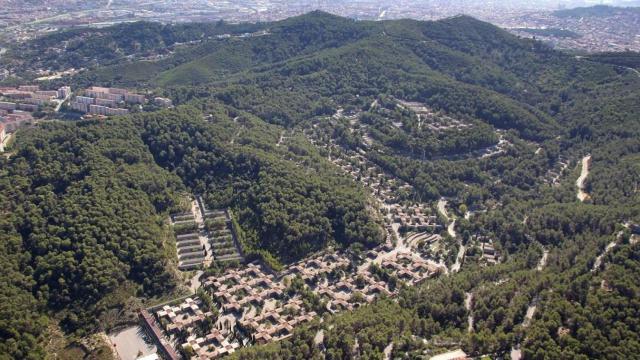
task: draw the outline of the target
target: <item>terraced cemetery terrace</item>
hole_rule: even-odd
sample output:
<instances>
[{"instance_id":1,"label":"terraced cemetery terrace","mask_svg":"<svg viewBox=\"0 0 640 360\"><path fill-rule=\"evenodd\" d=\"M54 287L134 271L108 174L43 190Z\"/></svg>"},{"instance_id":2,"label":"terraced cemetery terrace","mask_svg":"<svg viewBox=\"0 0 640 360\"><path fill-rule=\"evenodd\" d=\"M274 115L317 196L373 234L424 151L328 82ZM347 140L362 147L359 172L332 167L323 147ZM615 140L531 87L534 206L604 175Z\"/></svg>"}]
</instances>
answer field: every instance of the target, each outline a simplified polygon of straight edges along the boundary
<instances>
[{"instance_id":1,"label":"terraced cemetery terrace","mask_svg":"<svg viewBox=\"0 0 640 360\"><path fill-rule=\"evenodd\" d=\"M204 223L208 233L212 251L215 257L216 261L223 261L242 260L243 258L240 252L236 237L234 233L230 215L228 210L206 210L205 207L203 214Z\"/></svg>"},{"instance_id":2,"label":"terraced cemetery terrace","mask_svg":"<svg viewBox=\"0 0 640 360\"><path fill-rule=\"evenodd\" d=\"M191 211L183 213L172 214L170 218L176 238L176 246L180 270L192 270L204 266L208 266L213 261L221 261L242 260L237 240L234 235L230 216L227 210L208 210L200 198L191 201Z\"/></svg>"},{"instance_id":3,"label":"terraced cemetery terrace","mask_svg":"<svg viewBox=\"0 0 640 360\"><path fill-rule=\"evenodd\" d=\"M425 127L435 132L454 129L457 130L461 130L467 128L471 128L473 125L464 121L442 114L430 108L423 103L399 100L396 99L398 108L409 110L415 114L418 120L418 128L422 128Z\"/></svg>"}]
</instances>

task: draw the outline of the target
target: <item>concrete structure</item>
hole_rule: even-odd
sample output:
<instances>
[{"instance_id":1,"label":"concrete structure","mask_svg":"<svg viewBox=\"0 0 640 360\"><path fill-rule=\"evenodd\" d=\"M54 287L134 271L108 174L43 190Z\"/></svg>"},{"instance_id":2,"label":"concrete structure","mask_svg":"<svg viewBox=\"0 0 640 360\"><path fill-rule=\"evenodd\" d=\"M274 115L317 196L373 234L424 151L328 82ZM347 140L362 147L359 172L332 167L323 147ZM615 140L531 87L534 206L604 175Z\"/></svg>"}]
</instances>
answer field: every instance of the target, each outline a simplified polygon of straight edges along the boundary
<instances>
[{"instance_id":1,"label":"concrete structure","mask_svg":"<svg viewBox=\"0 0 640 360\"><path fill-rule=\"evenodd\" d=\"M4 91L3 96L8 98L15 99L22 99L31 98L33 93L29 92L22 91L18 91L14 90L15 91L5 92Z\"/></svg>"},{"instance_id":2,"label":"concrete structure","mask_svg":"<svg viewBox=\"0 0 640 360\"><path fill-rule=\"evenodd\" d=\"M457 350L456 350L441 354L434 356L431 357L430 360L463 360L468 359L467 355L463 350L459 349Z\"/></svg>"},{"instance_id":3,"label":"concrete structure","mask_svg":"<svg viewBox=\"0 0 640 360\"><path fill-rule=\"evenodd\" d=\"M94 86L84 90L85 96L77 96L71 106L72 109L83 112L98 115L111 116L124 115L129 113L129 109L117 108L118 104L124 102L135 104L140 104L145 102L145 96L143 95L132 93L125 89L98 87ZM59 93L70 93L70 89L64 89L60 88ZM78 103L88 105L86 108Z\"/></svg>"},{"instance_id":4,"label":"concrete structure","mask_svg":"<svg viewBox=\"0 0 640 360\"><path fill-rule=\"evenodd\" d=\"M164 337L161 330L159 328L153 318L145 309L140 312L140 317L144 325L150 333L154 341L159 344L159 348L163 353L167 359L172 360L179 360L181 359L170 344Z\"/></svg>"},{"instance_id":5,"label":"concrete structure","mask_svg":"<svg viewBox=\"0 0 640 360\"><path fill-rule=\"evenodd\" d=\"M34 104L17 103L17 110L20 110L30 112L34 112L38 110L40 105L42 105L45 103L43 102L41 103L37 102Z\"/></svg>"},{"instance_id":6,"label":"concrete structure","mask_svg":"<svg viewBox=\"0 0 640 360\"><path fill-rule=\"evenodd\" d=\"M157 97L155 98L154 99L154 104L158 106L165 107L170 107L173 105L171 99L161 97Z\"/></svg>"}]
</instances>

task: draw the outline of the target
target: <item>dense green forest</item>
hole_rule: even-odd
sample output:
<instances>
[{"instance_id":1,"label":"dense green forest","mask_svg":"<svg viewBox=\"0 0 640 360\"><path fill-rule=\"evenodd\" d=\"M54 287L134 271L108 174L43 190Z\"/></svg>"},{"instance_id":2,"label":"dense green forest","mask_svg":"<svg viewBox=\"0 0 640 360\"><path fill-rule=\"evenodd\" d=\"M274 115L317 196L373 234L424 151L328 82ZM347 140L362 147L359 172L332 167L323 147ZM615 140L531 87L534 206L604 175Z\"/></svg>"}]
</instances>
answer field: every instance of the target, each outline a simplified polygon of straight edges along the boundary
<instances>
[{"instance_id":1,"label":"dense green forest","mask_svg":"<svg viewBox=\"0 0 640 360\"><path fill-rule=\"evenodd\" d=\"M294 336L282 342L243 349L232 356L239 359L381 359L386 348L394 358L419 358L459 347L473 356L504 356L517 347L526 359L637 358L638 351L640 256L636 224L640 222L640 101L640 76L628 68L637 68L634 54L597 54L581 58L558 52L536 41L517 38L489 24L463 16L432 22L407 20L372 22L351 20L318 12L273 23L163 25L142 23L54 34L27 44L24 66L90 67L70 80L75 85L111 85L146 88L173 98L178 108L108 120L44 124L20 132L11 157L1 159L2 259L7 270L2 277L0 352L11 358L43 358L46 323L59 323L68 333L85 334L100 328L104 314L130 296L145 298L169 294L176 285L163 219L184 191L202 195L209 208L231 208L242 231L241 244L250 258L261 257L277 267L327 247L372 247L382 242L385 234L370 193L328 161L332 147L358 155L413 187L401 194L402 201L432 204L446 196L457 219L456 229L467 256L459 273L437 277L413 288L403 287L395 299L382 298L353 312L334 315L296 330ZM581 158L592 155L584 203L575 198ZM490 239L501 254L499 264L488 266L480 258L479 238ZM78 50L65 59L46 51L59 41L74 43ZM218 34L263 31L260 36L216 38ZM95 47L78 42L83 38L97 39ZM138 61L138 57L162 55L162 59ZM8 61L21 60L14 51Z\"/></svg>"},{"instance_id":2,"label":"dense green forest","mask_svg":"<svg viewBox=\"0 0 640 360\"><path fill-rule=\"evenodd\" d=\"M618 53L608 52L592 54L587 56L587 59L594 61L626 67L634 69L640 69L640 53L636 52L629 51L627 52L620 52Z\"/></svg>"},{"instance_id":3,"label":"dense green forest","mask_svg":"<svg viewBox=\"0 0 640 360\"><path fill-rule=\"evenodd\" d=\"M157 166L140 138L135 136L138 131L129 120L101 123L90 122L74 125L53 123L19 133L19 145L10 159L2 157L0 185L2 189L2 260L7 271L2 275L2 339L0 352L14 358L37 358L43 355L37 341L47 323L48 313L68 331L92 331L100 326L100 315L121 300L117 297L159 295L169 292L176 283L166 256L161 214L168 212L175 204L177 191L184 190L180 179Z\"/></svg>"},{"instance_id":4,"label":"dense green forest","mask_svg":"<svg viewBox=\"0 0 640 360\"><path fill-rule=\"evenodd\" d=\"M381 228L368 210L365 194L327 164L303 138L278 154L264 136L269 132L277 142L277 132L248 115L242 122L243 135L236 147L229 143L224 132L236 131L224 107L214 104L209 121L194 107L102 122L54 123L21 132L19 145L9 159L3 158L2 187L4 212L9 215L3 218L3 255L9 270L3 278L3 313L21 316L4 316L2 352L18 358L31 354L36 359L42 354L38 341L48 316L60 323L64 330L81 335L108 325L100 322L101 315L111 308L121 306L128 296L149 297L168 294L174 288L176 279L170 264L172 248L166 237L163 217L178 205L179 193L188 190L206 194L211 206L236 208L245 234L245 252L284 262L295 260L329 245L348 246L355 242L372 247L382 240ZM334 176L321 177L310 172L325 174Z\"/></svg>"}]
</instances>

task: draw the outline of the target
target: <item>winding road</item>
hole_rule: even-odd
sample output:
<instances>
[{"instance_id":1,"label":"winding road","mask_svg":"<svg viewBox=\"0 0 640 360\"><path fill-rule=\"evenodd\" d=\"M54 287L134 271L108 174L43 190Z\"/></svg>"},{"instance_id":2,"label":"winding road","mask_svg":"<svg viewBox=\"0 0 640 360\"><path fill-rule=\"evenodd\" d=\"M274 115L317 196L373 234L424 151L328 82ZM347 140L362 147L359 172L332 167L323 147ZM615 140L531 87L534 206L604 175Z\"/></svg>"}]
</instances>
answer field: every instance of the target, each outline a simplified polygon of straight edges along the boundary
<instances>
[{"instance_id":1,"label":"winding road","mask_svg":"<svg viewBox=\"0 0 640 360\"><path fill-rule=\"evenodd\" d=\"M592 158L591 155L586 155L582 160L581 176L577 179L576 183L577 189L578 187L577 198L582 202L583 202L590 198L589 194L584 191L585 187L585 182L588 176Z\"/></svg>"},{"instance_id":2,"label":"winding road","mask_svg":"<svg viewBox=\"0 0 640 360\"><path fill-rule=\"evenodd\" d=\"M450 222L447 227L448 234L453 238L458 240L458 253L456 257L456 262L452 265L451 272L454 273L458 272L460 270L466 249L461 240L457 238L457 234L455 230L455 226L457 219L449 217L446 209L447 201L442 197L438 202L437 207L438 211Z\"/></svg>"},{"instance_id":3,"label":"winding road","mask_svg":"<svg viewBox=\"0 0 640 360\"><path fill-rule=\"evenodd\" d=\"M601 266L602 265L602 261L605 255L616 246L617 246L617 242L613 241L606 246L604 250L596 259L594 263L593 267L591 271L594 272L598 270Z\"/></svg>"}]
</instances>

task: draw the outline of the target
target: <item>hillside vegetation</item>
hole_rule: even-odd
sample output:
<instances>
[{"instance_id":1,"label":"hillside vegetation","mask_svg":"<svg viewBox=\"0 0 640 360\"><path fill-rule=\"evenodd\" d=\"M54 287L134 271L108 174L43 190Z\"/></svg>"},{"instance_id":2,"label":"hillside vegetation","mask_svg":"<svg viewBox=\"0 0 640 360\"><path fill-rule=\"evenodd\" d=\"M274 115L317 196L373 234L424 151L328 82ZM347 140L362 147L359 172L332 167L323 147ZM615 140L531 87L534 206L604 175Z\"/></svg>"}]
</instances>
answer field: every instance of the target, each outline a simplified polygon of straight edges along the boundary
<instances>
[{"instance_id":1,"label":"hillside vegetation","mask_svg":"<svg viewBox=\"0 0 640 360\"><path fill-rule=\"evenodd\" d=\"M231 208L243 231L242 246L250 259L260 258L277 267L329 247L348 248L355 254L384 241L385 233L374 191L365 186L360 172L352 179L330 161L344 154L374 164L388 177L411 186L394 189L401 205L423 203L432 208L445 196L456 234L439 233L451 247L441 261L449 266L463 245L461 271L431 279L411 289L400 285L400 294L298 329L293 337L281 342L243 349L232 356L239 359L381 359L386 348L393 358L420 358L458 347L473 356L503 357L519 348L526 359L596 359L635 358L640 351L638 339L640 246L634 225L640 223L640 123L640 79L634 71L634 54L599 54L585 59L558 52L536 41L517 38L489 24L463 16L432 22L405 20L374 22L356 21L316 12L274 23L164 25L141 23L55 34L29 43L22 56L15 51L6 60L24 67L26 79L31 66L91 68L71 78L74 86L99 85L145 88L172 98L177 108L102 121L45 124L19 132L12 157L0 159L2 262L7 270L0 278L0 352L10 358L44 358L45 324L60 323L68 334L84 335L106 326L103 315L133 295L145 299L171 293L176 285L163 219L185 191L202 196L209 208ZM576 182L586 155L593 159L583 189L589 195L583 202L576 199ZM494 266L483 260L479 239L490 239L499 255ZM75 44L77 51L54 57L59 42ZM97 46L79 43L81 38L95 38ZM314 342L320 329L324 335L320 345ZM473 294L473 301L465 307L466 294Z\"/></svg>"}]
</instances>

